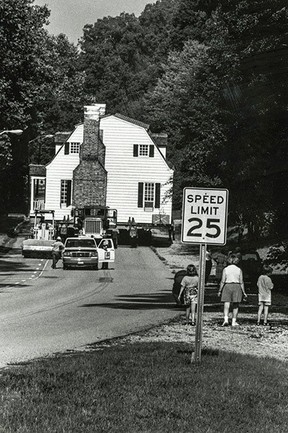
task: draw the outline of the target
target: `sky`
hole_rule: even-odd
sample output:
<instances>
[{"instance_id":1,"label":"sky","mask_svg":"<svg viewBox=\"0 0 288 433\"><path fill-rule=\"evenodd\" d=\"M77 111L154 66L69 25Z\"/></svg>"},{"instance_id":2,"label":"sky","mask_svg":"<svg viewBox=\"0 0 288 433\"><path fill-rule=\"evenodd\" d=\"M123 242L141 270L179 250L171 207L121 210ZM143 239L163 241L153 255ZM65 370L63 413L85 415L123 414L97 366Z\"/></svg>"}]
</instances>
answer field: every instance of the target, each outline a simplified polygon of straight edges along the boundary
<instances>
[{"instance_id":1,"label":"sky","mask_svg":"<svg viewBox=\"0 0 288 433\"><path fill-rule=\"evenodd\" d=\"M50 23L47 30L52 34L57 35L60 33L66 34L70 42L76 43L82 37L83 31L83 27L87 24L94 24L97 20L107 16L117 16L122 12L133 13L137 16L139 16L147 4L155 3L157 0L73 0L34 0L34 4L37 5L42 6L46 4L51 13L49 19Z\"/></svg>"}]
</instances>

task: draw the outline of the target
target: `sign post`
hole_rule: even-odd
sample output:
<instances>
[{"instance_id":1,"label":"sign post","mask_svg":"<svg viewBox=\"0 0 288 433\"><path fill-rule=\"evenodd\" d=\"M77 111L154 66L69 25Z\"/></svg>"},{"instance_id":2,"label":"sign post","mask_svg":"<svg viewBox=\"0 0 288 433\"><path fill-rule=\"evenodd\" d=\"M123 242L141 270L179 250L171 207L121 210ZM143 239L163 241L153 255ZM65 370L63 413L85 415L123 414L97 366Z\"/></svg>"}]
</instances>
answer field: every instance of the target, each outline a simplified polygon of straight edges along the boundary
<instances>
[{"instance_id":1,"label":"sign post","mask_svg":"<svg viewBox=\"0 0 288 433\"><path fill-rule=\"evenodd\" d=\"M205 283L205 272L207 244L220 245L225 245L226 241L227 229L228 190L224 189L192 188L184 188L183 195L182 224L181 239L183 243L193 243L200 244L200 274L198 295L197 314L195 341L195 351L192 355L191 361L197 363L201 363L202 336Z\"/></svg>"}]
</instances>

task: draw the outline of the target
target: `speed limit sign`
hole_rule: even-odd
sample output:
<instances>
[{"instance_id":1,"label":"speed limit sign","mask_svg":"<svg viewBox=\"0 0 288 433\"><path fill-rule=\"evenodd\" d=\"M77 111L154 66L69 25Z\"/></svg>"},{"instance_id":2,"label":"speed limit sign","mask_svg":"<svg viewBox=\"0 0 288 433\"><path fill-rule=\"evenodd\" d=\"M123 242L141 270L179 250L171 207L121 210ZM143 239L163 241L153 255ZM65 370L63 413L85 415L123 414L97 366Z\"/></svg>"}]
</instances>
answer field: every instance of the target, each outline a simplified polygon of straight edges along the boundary
<instances>
[{"instance_id":1,"label":"speed limit sign","mask_svg":"<svg viewBox=\"0 0 288 433\"><path fill-rule=\"evenodd\" d=\"M184 188L183 195L182 222L182 235L181 233L182 242L187 243L195 243L199 244L203 243L208 244L217 244L222 245L226 244L228 204L228 189L190 188Z\"/></svg>"}]
</instances>

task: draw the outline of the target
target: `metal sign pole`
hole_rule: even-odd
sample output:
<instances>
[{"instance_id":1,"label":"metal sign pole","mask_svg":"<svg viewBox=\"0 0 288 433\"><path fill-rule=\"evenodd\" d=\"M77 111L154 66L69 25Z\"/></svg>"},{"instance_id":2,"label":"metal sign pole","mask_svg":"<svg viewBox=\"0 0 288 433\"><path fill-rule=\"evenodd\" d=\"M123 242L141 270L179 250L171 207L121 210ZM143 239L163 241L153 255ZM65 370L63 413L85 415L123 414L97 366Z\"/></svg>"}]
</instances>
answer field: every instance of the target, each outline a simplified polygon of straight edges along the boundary
<instances>
[{"instance_id":1,"label":"metal sign pole","mask_svg":"<svg viewBox=\"0 0 288 433\"><path fill-rule=\"evenodd\" d=\"M205 286L205 279L206 257L206 250L207 244L200 244L200 274L198 294L197 305L197 318L196 322L195 345L195 352L192 352L192 357L191 362L200 364L201 362L202 337L203 319L204 298Z\"/></svg>"}]
</instances>

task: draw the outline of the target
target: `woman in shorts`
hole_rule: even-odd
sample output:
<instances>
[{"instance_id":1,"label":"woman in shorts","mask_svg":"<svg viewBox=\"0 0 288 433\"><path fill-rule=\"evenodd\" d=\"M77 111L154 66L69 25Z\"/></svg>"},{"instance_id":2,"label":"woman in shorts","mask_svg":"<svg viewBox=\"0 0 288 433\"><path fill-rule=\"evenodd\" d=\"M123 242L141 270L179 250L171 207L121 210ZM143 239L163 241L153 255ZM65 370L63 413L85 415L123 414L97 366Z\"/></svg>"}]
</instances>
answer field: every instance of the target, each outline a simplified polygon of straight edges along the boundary
<instances>
[{"instance_id":1,"label":"woman in shorts","mask_svg":"<svg viewBox=\"0 0 288 433\"><path fill-rule=\"evenodd\" d=\"M223 269L218 296L221 296L221 302L224 302L224 320L222 326L228 326L229 324L228 320L229 314L230 304L232 303L233 307L232 316L232 326L238 326L237 319L239 304L242 300L242 296L247 297L245 292L243 279L243 275L242 271L238 265L239 263L239 258L235 254L231 254L228 258L228 266Z\"/></svg>"}]
</instances>

